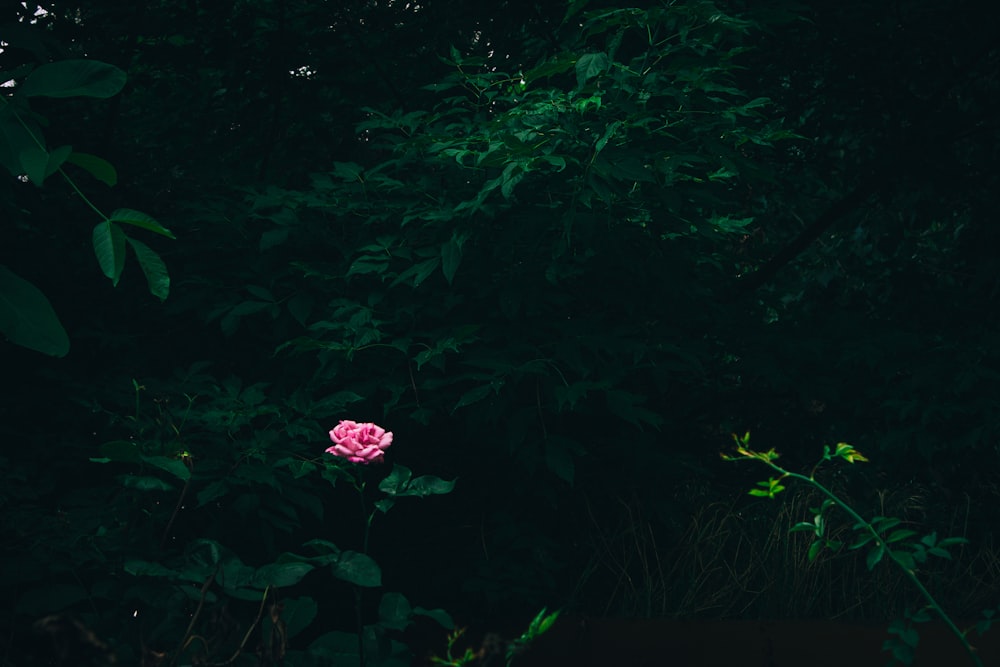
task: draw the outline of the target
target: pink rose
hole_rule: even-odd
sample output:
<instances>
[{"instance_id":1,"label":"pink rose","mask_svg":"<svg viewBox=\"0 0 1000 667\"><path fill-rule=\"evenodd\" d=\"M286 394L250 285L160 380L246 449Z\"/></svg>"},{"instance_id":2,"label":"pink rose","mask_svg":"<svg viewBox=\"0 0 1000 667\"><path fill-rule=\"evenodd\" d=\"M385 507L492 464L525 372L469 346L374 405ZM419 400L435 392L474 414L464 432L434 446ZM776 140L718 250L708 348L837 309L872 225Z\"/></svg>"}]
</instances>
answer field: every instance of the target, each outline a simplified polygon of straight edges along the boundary
<instances>
[{"instance_id":1,"label":"pink rose","mask_svg":"<svg viewBox=\"0 0 1000 667\"><path fill-rule=\"evenodd\" d=\"M359 423L349 420L340 420L337 426L329 432L330 438L335 444L324 451L356 463L382 463L384 456L384 450L390 446L394 435L373 423Z\"/></svg>"}]
</instances>

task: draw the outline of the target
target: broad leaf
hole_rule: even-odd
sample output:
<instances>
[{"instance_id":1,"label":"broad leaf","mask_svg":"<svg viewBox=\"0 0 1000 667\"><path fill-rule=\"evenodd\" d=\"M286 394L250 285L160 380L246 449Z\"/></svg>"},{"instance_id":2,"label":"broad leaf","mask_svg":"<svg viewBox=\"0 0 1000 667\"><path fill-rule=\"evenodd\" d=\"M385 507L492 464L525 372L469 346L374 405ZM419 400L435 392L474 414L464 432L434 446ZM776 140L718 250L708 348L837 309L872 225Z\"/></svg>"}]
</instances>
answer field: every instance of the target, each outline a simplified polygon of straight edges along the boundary
<instances>
[{"instance_id":1,"label":"broad leaf","mask_svg":"<svg viewBox=\"0 0 1000 667\"><path fill-rule=\"evenodd\" d=\"M19 89L19 93L26 96L42 96L58 98L80 96L100 98L108 98L118 93L126 82L126 73L115 66L95 60L84 60L67 60L41 65L29 74Z\"/></svg>"},{"instance_id":2,"label":"broad leaf","mask_svg":"<svg viewBox=\"0 0 1000 667\"><path fill-rule=\"evenodd\" d=\"M150 293L164 301L169 294L170 280L165 264L157 253L141 242L130 237L126 237L146 278Z\"/></svg>"},{"instance_id":3,"label":"broad leaf","mask_svg":"<svg viewBox=\"0 0 1000 667\"><path fill-rule=\"evenodd\" d=\"M307 562L292 560L291 561L270 563L259 568L254 575L252 585L261 589L271 586L280 588L295 585L307 574L314 569L313 565Z\"/></svg>"},{"instance_id":4,"label":"broad leaf","mask_svg":"<svg viewBox=\"0 0 1000 667\"><path fill-rule=\"evenodd\" d=\"M411 622L413 611L409 602L403 594L390 592L383 595L379 605L379 621L381 625L389 629L396 630L405 630Z\"/></svg>"},{"instance_id":5,"label":"broad leaf","mask_svg":"<svg viewBox=\"0 0 1000 667\"><path fill-rule=\"evenodd\" d=\"M12 101L0 108L0 162L14 177L25 173L22 163L21 156L24 151L30 149L44 150L44 137L41 129L31 116L31 112L26 108L17 108L16 102Z\"/></svg>"},{"instance_id":6,"label":"broad leaf","mask_svg":"<svg viewBox=\"0 0 1000 667\"><path fill-rule=\"evenodd\" d=\"M119 226L110 221L104 221L96 225L93 231L92 238L95 255L105 275L112 280L113 285L117 285L124 267L125 257L125 234Z\"/></svg>"},{"instance_id":7,"label":"broad leaf","mask_svg":"<svg viewBox=\"0 0 1000 667\"><path fill-rule=\"evenodd\" d=\"M452 238L442 246L441 253L441 259L442 271L449 285L452 284L454 277L462 258L462 246L464 238L456 233L452 235Z\"/></svg>"},{"instance_id":8,"label":"broad leaf","mask_svg":"<svg viewBox=\"0 0 1000 667\"><path fill-rule=\"evenodd\" d=\"M37 287L0 265L0 332L12 343L46 354L58 357L65 356L69 350L69 338L47 298Z\"/></svg>"},{"instance_id":9,"label":"broad leaf","mask_svg":"<svg viewBox=\"0 0 1000 667\"><path fill-rule=\"evenodd\" d=\"M139 211L125 208L119 208L112 212L110 219L112 222L140 227L172 239L176 238L173 233L158 223L155 219L148 215Z\"/></svg>"},{"instance_id":10,"label":"broad leaf","mask_svg":"<svg viewBox=\"0 0 1000 667\"><path fill-rule=\"evenodd\" d=\"M376 587L381 585L381 571L376 562L368 556L358 552L344 551L332 566L332 573L337 578L362 587Z\"/></svg>"},{"instance_id":11,"label":"broad leaf","mask_svg":"<svg viewBox=\"0 0 1000 667\"><path fill-rule=\"evenodd\" d=\"M577 61L575 68L577 79L578 87L582 88L591 79L606 71L610 67L610 62L606 53L589 53L581 56Z\"/></svg>"},{"instance_id":12,"label":"broad leaf","mask_svg":"<svg viewBox=\"0 0 1000 667\"><path fill-rule=\"evenodd\" d=\"M117 174L116 170L112 164L106 160L97 156L87 153L71 152L66 159L66 162L77 165L88 172L95 178L109 186L114 186L117 182Z\"/></svg>"},{"instance_id":13,"label":"broad leaf","mask_svg":"<svg viewBox=\"0 0 1000 667\"><path fill-rule=\"evenodd\" d=\"M66 160L73 149L67 145L48 152L36 146L32 146L22 150L19 157L22 168L32 182L40 186L46 178L56 171Z\"/></svg>"}]
</instances>

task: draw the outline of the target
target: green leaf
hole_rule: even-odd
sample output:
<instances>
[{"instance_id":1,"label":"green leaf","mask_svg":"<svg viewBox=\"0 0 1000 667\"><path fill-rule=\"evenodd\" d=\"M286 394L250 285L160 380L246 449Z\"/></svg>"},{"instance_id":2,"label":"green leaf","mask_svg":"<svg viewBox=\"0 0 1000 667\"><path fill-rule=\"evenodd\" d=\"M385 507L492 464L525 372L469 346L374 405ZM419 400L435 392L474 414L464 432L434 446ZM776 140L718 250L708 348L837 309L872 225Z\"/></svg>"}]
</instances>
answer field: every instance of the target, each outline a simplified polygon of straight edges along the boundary
<instances>
[{"instance_id":1,"label":"green leaf","mask_svg":"<svg viewBox=\"0 0 1000 667\"><path fill-rule=\"evenodd\" d=\"M133 463L140 463L142 459L141 453L138 446L135 442L126 440L116 440L103 443L100 447L99 452L109 461Z\"/></svg>"},{"instance_id":2,"label":"green leaf","mask_svg":"<svg viewBox=\"0 0 1000 667\"><path fill-rule=\"evenodd\" d=\"M866 558L866 565L869 570L872 570L882 559L885 554L885 548L882 544L878 544L869 552Z\"/></svg>"},{"instance_id":3,"label":"green leaf","mask_svg":"<svg viewBox=\"0 0 1000 667\"><path fill-rule=\"evenodd\" d=\"M172 239L176 238L173 233L158 223L155 219L148 215L139 211L125 208L119 208L112 212L110 219L111 222L130 225L139 227L167 237Z\"/></svg>"},{"instance_id":4,"label":"green leaf","mask_svg":"<svg viewBox=\"0 0 1000 667\"><path fill-rule=\"evenodd\" d=\"M560 478L572 486L574 481L575 471L575 463L572 454L562 439L555 436L551 436L546 439L544 448L546 467Z\"/></svg>"},{"instance_id":5,"label":"green leaf","mask_svg":"<svg viewBox=\"0 0 1000 667\"><path fill-rule=\"evenodd\" d=\"M817 533L817 526L812 522L799 522L794 525L788 532L808 532Z\"/></svg>"},{"instance_id":6,"label":"green leaf","mask_svg":"<svg viewBox=\"0 0 1000 667\"><path fill-rule=\"evenodd\" d=\"M142 457L143 462L165 471L183 481L189 480L191 476L190 470L180 459L161 456L150 456L146 457Z\"/></svg>"},{"instance_id":7,"label":"green leaf","mask_svg":"<svg viewBox=\"0 0 1000 667\"><path fill-rule=\"evenodd\" d=\"M40 186L48 176L57 171L73 150L70 146L62 146L50 152L36 146L29 146L20 152L20 163L28 177L34 184Z\"/></svg>"},{"instance_id":8,"label":"green leaf","mask_svg":"<svg viewBox=\"0 0 1000 667\"><path fill-rule=\"evenodd\" d=\"M455 232L449 241L443 244L441 251L441 261L442 271L449 285L453 284L453 279L461 261L462 257L462 246L466 237Z\"/></svg>"},{"instance_id":9,"label":"green leaf","mask_svg":"<svg viewBox=\"0 0 1000 667\"><path fill-rule=\"evenodd\" d=\"M281 588L291 586L300 582L304 576L314 569L313 565L307 562L292 560L291 561L270 563L259 568L253 576L252 585L262 590L268 586Z\"/></svg>"},{"instance_id":10,"label":"green leaf","mask_svg":"<svg viewBox=\"0 0 1000 667\"><path fill-rule=\"evenodd\" d=\"M312 597L302 597L300 598L290 598L283 600L284 611L281 616L286 625L286 636L291 639L310 625L317 615L318 605Z\"/></svg>"},{"instance_id":11,"label":"green leaf","mask_svg":"<svg viewBox=\"0 0 1000 667\"><path fill-rule=\"evenodd\" d=\"M367 555L351 551L344 551L331 566L333 576L349 583L364 587L376 587L381 585L381 574L380 569L376 562Z\"/></svg>"},{"instance_id":12,"label":"green leaf","mask_svg":"<svg viewBox=\"0 0 1000 667\"><path fill-rule=\"evenodd\" d=\"M603 135L596 141L594 148L594 154L600 153L608 142L622 125L622 121L615 121L608 125Z\"/></svg>"},{"instance_id":13,"label":"green leaf","mask_svg":"<svg viewBox=\"0 0 1000 667\"><path fill-rule=\"evenodd\" d=\"M493 388L491 384L485 384L470 390L462 394L452 409L452 412L461 408L475 403L487 397L491 392Z\"/></svg>"},{"instance_id":14,"label":"green leaf","mask_svg":"<svg viewBox=\"0 0 1000 667\"><path fill-rule=\"evenodd\" d=\"M59 98L78 96L105 98L113 96L121 90L126 81L126 73L115 66L95 60L67 60L41 65L30 73L17 91L24 96L42 96Z\"/></svg>"},{"instance_id":15,"label":"green leaf","mask_svg":"<svg viewBox=\"0 0 1000 667\"><path fill-rule=\"evenodd\" d=\"M578 87L583 88L587 81L595 77L608 70L610 63L607 53L590 53L580 56L576 64L575 68L577 79Z\"/></svg>"},{"instance_id":16,"label":"green leaf","mask_svg":"<svg viewBox=\"0 0 1000 667\"><path fill-rule=\"evenodd\" d=\"M133 576L141 576L164 577L173 579L180 578L180 572L166 567L158 563L141 560L129 560L124 563L123 570L127 573Z\"/></svg>"},{"instance_id":17,"label":"green leaf","mask_svg":"<svg viewBox=\"0 0 1000 667\"><path fill-rule=\"evenodd\" d=\"M156 477L144 476L136 476L128 475L123 478L122 483L127 488L142 491L168 491L173 489L174 487L168 483Z\"/></svg>"},{"instance_id":18,"label":"green leaf","mask_svg":"<svg viewBox=\"0 0 1000 667\"><path fill-rule=\"evenodd\" d=\"M109 186L114 186L117 182L117 173L114 167L110 162L92 154L77 152L71 152L66 159L66 162L76 165L85 170L98 180Z\"/></svg>"},{"instance_id":19,"label":"green leaf","mask_svg":"<svg viewBox=\"0 0 1000 667\"><path fill-rule=\"evenodd\" d=\"M868 533L864 533L859 539L847 548L850 550L855 550L860 548L874 540L875 538L872 534Z\"/></svg>"},{"instance_id":20,"label":"green leaf","mask_svg":"<svg viewBox=\"0 0 1000 667\"><path fill-rule=\"evenodd\" d=\"M411 266L398 275L391 285L394 286L403 283L410 283L414 288L419 287L422 282L436 270L440 262L439 257L433 257Z\"/></svg>"},{"instance_id":21,"label":"green leaf","mask_svg":"<svg viewBox=\"0 0 1000 667\"><path fill-rule=\"evenodd\" d=\"M379 483L379 490L388 495L392 496L403 493L406 489L412 474L411 470L404 466L395 463L390 473Z\"/></svg>"},{"instance_id":22,"label":"green leaf","mask_svg":"<svg viewBox=\"0 0 1000 667\"><path fill-rule=\"evenodd\" d=\"M445 610L439 609L426 609L418 606L413 608L413 614L428 617L435 621L444 628L449 630L454 628L454 622L451 616Z\"/></svg>"},{"instance_id":23,"label":"green leaf","mask_svg":"<svg viewBox=\"0 0 1000 667\"><path fill-rule=\"evenodd\" d=\"M912 536L917 534L917 531L906 529L900 529L892 532L885 540L888 543L896 543L907 539Z\"/></svg>"},{"instance_id":24,"label":"green leaf","mask_svg":"<svg viewBox=\"0 0 1000 667\"><path fill-rule=\"evenodd\" d=\"M100 266L105 275L112 280L113 285L117 285L124 267L125 257L125 235L121 228L108 220L95 225L92 236L94 251Z\"/></svg>"},{"instance_id":25,"label":"green leaf","mask_svg":"<svg viewBox=\"0 0 1000 667\"><path fill-rule=\"evenodd\" d=\"M455 480L448 481L432 475L423 475L412 480L404 492L395 494L398 496L409 496L424 497L430 495L446 494L452 491L455 484Z\"/></svg>"},{"instance_id":26,"label":"green leaf","mask_svg":"<svg viewBox=\"0 0 1000 667\"><path fill-rule=\"evenodd\" d=\"M166 299L169 294L170 278L165 264L157 253L143 243L130 237L126 237L146 278L150 293L162 300Z\"/></svg>"},{"instance_id":27,"label":"green leaf","mask_svg":"<svg viewBox=\"0 0 1000 667\"><path fill-rule=\"evenodd\" d=\"M69 352L69 338L47 298L37 287L0 265L0 331L10 342L51 356L62 357Z\"/></svg>"},{"instance_id":28,"label":"green leaf","mask_svg":"<svg viewBox=\"0 0 1000 667\"><path fill-rule=\"evenodd\" d=\"M0 162L9 172L13 176L19 176L25 173L20 157L23 151L34 148L43 151L45 142L42 130L31 116L30 111L22 105L17 105L16 100L0 106Z\"/></svg>"},{"instance_id":29,"label":"green leaf","mask_svg":"<svg viewBox=\"0 0 1000 667\"><path fill-rule=\"evenodd\" d=\"M379 624L386 628L394 630L405 630L409 625L412 619L413 611L409 602L402 594L396 593L387 593L382 596L379 606Z\"/></svg>"}]
</instances>

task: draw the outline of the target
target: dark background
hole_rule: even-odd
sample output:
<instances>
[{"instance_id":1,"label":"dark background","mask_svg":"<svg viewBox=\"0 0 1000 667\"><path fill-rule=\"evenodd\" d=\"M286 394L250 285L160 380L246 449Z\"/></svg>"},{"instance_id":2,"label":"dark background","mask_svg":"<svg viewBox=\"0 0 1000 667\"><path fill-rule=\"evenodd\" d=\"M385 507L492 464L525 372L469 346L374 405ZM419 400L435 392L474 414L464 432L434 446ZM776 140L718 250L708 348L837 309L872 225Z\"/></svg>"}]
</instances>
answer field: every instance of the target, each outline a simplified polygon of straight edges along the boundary
<instances>
[{"instance_id":1,"label":"dark background","mask_svg":"<svg viewBox=\"0 0 1000 667\"><path fill-rule=\"evenodd\" d=\"M381 566L384 588L482 627L532 617L542 605L592 615L694 618L892 618L915 600L903 581L883 565L867 573L861 551L828 552L809 563L807 535L785 533L819 501L795 484L775 502L746 495L766 469L721 461L734 432L750 431L757 448L778 450L789 469L809 470L827 445L848 441L872 461L818 473L865 515L895 515L919 533L967 537L970 542L922 572L952 613L971 617L995 603L1000 365L997 358L998 20L977 3L682 2L627 10L611 3L496 3L255 1L47 3L43 14L16 7L0 18L0 72L17 81L38 64L71 58L99 59L127 71L128 85L111 100L32 98L50 147L68 144L112 161L120 181L111 189L80 171L66 171L102 211L124 206L147 212L176 234L176 241L130 230L161 254L171 273L171 295L162 303L149 294L133 260L116 288L100 273L89 241L96 215L55 175L40 188L10 176L0 192L0 262L47 294L72 340L70 355L57 360L7 343L0 350L7 399L0 404L5 658L17 665L26 628L44 614L73 611L123 651L179 641L195 599L175 581L125 574L124 563L138 559L183 571L194 539L213 539L256 568L316 537L360 550L357 497L347 485L294 474L286 459L318 459L338 418L375 421L396 434L387 461L458 482L452 495L404 500L375 522L368 551ZM351 590L312 574L287 595L314 597L320 612L298 641L354 626ZM158 468L89 462L114 440L134 441L146 456L193 456L190 488ZM582 82L575 67L585 55L606 54L608 63ZM233 624L253 619L255 602L232 601ZM389 468L367 468L369 501ZM376 621L378 594L363 599L367 623ZM456 244L462 259L452 277L443 268ZM159 478L163 487L137 488L128 477ZM731 109L763 96L771 101L735 114ZM849 538L850 524L831 518L831 530Z\"/></svg>"}]
</instances>

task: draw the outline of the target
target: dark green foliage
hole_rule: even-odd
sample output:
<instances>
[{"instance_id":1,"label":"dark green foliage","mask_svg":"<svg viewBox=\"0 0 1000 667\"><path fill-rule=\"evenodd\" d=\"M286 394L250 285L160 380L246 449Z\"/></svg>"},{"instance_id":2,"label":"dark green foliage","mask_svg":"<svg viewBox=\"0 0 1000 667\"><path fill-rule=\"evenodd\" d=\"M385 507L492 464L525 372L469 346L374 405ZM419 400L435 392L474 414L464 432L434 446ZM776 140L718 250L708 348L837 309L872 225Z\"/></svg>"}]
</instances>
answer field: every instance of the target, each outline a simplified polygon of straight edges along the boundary
<instances>
[{"instance_id":1,"label":"dark green foliage","mask_svg":"<svg viewBox=\"0 0 1000 667\"><path fill-rule=\"evenodd\" d=\"M0 70L23 85L5 98L0 127L16 134L11 108L46 135L43 153L0 152L0 163L45 187L10 180L4 190L0 327L13 342L59 356L72 338L74 352L55 365L10 345L0 349L10 397L0 412L7 435L1 496L10 623L71 609L127 650L177 650L195 610L216 604L197 631L220 639L203 653L227 659L259 615L262 643L281 639L263 602L268 583L281 589L287 634L321 660L358 650L351 585L385 589L361 599L364 653L399 660L398 632L422 612L396 593L475 619L570 601L584 611L606 611L621 573L595 573L592 546L614 532L623 508L641 507L660 552L685 539L692 516L734 498L743 484L714 461L732 431L749 429L792 460L821 444L848 439L881 465L851 481L866 490L929 489L928 521L967 491L982 515L968 525L969 539L986 538L994 522L998 422L993 211L996 207L996 20L963 4L779 3L763 11L749 3L694 0L623 8L608 2L502 2L492 10L444 1L307 3L90 2L7 17ZM327 432L340 419L376 420L397 435L386 467L368 481L362 497L377 514L369 558L349 477L322 464ZM103 217L95 220L74 191L50 177L62 165ZM134 255L156 300L123 260ZM781 590L745 611L777 609ZM121 630L140 606L140 625ZM46 296L29 299L26 280Z\"/></svg>"}]
</instances>

